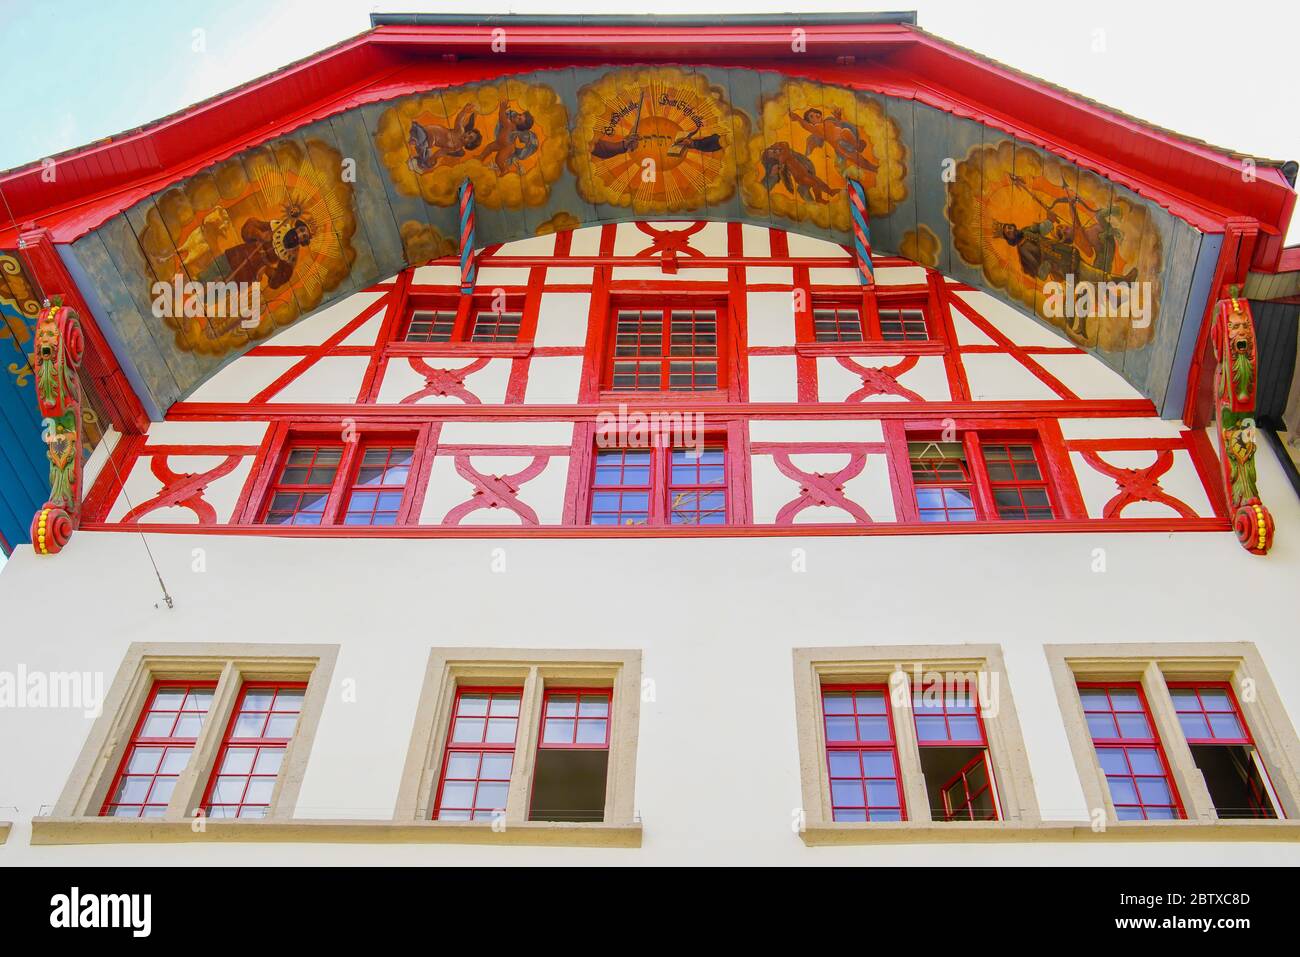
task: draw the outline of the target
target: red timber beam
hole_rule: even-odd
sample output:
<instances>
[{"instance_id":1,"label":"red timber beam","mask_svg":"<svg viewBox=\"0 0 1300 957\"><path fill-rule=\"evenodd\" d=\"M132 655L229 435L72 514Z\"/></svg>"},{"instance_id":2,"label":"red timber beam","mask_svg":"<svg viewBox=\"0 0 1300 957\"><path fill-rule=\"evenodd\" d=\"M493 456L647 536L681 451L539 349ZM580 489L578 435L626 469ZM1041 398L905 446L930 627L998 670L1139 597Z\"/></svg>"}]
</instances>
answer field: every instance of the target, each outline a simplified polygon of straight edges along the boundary
<instances>
[{"instance_id":1,"label":"red timber beam","mask_svg":"<svg viewBox=\"0 0 1300 957\"><path fill-rule=\"evenodd\" d=\"M79 320L80 331L85 341L85 353L82 377L89 380L96 396L104 407L102 411L116 429L124 434L140 434L148 429L149 418L85 300L59 254L50 231L44 228L32 228L20 234L19 246L26 264L46 300L58 297L73 310Z\"/></svg>"}]
</instances>

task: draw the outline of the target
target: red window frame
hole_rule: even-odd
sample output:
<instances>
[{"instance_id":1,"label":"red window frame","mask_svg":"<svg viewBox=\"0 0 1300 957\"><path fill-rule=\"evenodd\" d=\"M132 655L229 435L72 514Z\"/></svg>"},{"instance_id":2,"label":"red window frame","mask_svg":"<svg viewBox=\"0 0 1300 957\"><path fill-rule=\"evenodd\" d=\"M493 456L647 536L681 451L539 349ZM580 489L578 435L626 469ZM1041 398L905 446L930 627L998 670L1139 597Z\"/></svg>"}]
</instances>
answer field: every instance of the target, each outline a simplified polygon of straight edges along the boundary
<instances>
[{"instance_id":1,"label":"red window frame","mask_svg":"<svg viewBox=\"0 0 1300 957\"><path fill-rule=\"evenodd\" d=\"M859 292L809 290L806 316L797 324L798 332L797 341L801 346L834 351L893 352L941 352L943 348L943 325L936 320L928 291L895 293L870 288ZM817 313L830 310L848 313L853 318L847 323L837 316L837 325L849 324L855 319L860 331L860 338L819 339ZM926 333L923 338L890 337L886 332L886 323L892 323L893 317L907 310L918 311Z\"/></svg>"},{"instance_id":2,"label":"red window frame","mask_svg":"<svg viewBox=\"0 0 1300 957\"><path fill-rule=\"evenodd\" d=\"M538 749L579 750L608 750L610 743L610 731L612 723L613 687L584 687L580 688L549 688L544 691L541 718L538 731ZM555 709L555 698L574 698L574 712L571 717ZM598 723L603 724L603 734L599 740L582 742L576 740L586 731L594 730L593 725ZM604 699L604 715L597 714L597 709L589 707L587 715L583 713L584 699L595 700ZM572 725L566 741L550 737L551 723L555 723L557 732L565 730L561 725Z\"/></svg>"},{"instance_id":3,"label":"red window frame","mask_svg":"<svg viewBox=\"0 0 1300 957\"><path fill-rule=\"evenodd\" d=\"M1184 819L1186 815L1161 741L1140 682L1076 682L1089 732L1118 820L1159 820ZM1162 780L1169 793L1169 802L1148 801L1143 792L1142 781ZM1140 715L1145 722L1146 734L1126 734L1119 715L1129 716ZM1116 709L1113 692L1135 695L1140 708ZM1106 709L1090 709L1086 692L1105 694L1107 705ZM1102 716L1109 716L1114 735L1098 735L1097 728L1103 727ZM1117 795L1113 779L1127 782L1127 789L1131 789L1133 801L1126 792ZM1153 752L1158 760L1154 762L1145 754L1135 763L1134 753ZM1170 813L1151 816L1151 811L1158 808L1168 809Z\"/></svg>"},{"instance_id":4,"label":"red window frame","mask_svg":"<svg viewBox=\"0 0 1300 957\"><path fill-rule=\"evenodd\" d=\"M190 760L204 721L211 714L211 700L217 684L216 680L157 680L152 685L134 727L129 741L100 811L100 816L131 817L124 814L113 814L115 808L139 807L138 817L161 817L166 808L176 781ZM142 801L116 801L126 777L150 779ZM175 714L168 736L144 735L150 715ZM149 762L150 772L140 765L128 773L137 750L161 750L157 762ZM182 691L181 706L175 709L158 709L154 708L160 693ZM193 737L175 735L182 718L188 715L203 715ZM207 691L207 707L200 709L187 707L194 691ZM167 780L165 797L160 793L156 801L150 801L161 779ZM167 764L172 750L185 752L184 759L178 763ZM147 808L157 808L157 813L145 815Z\"/></svg>"},{"instance_id":5,"label":"red window frame","mask_svg":"<svg viewBox=\"0 0 1300 957\"><path fill-rule=\"evenodd\" d=\"M906 431L902 451L907 457L908 505L915 511L917 521L926 522L926 514L943 514L945 518L928 520L934 524L988 522L1054 521L1063 517L1063 503L1045 448L1037 431L976 428L960 429L955 439L942 442L937 433L926 430ZM1032 453L1038 478L1021 477L1016 473L1026 460L992 460L994 467L1008 466L1012 473L1012 478L994 478L986 450L1026 446ZM962 459L931 456L919 460L913 458L911 447L959 443L962 447ZM1048 505L1025 502L1025 491L1042 490ZM934 480L919 481L917 462L930 463L926 468ZM940 489L942 498L920 495L919 489ZM1050 509L1050 516L1027 517L1030 510ZM1014 492L1017 504L999 503L999 496L1007 497ZM962 473L944 476L941 463ZM974 512L972 517L951 519L946 516ZM970 495L970 506L962 504L962 494ZM1017 510L1023 517L1010 517ZM958 493L950 498L949 491Z\"/></svg>"},{"instance_id":6,"label":"red window frame","mask_svg":"<svg viewBox=\"0 0 1300 957\"><path fill-rule=\"evenodd\" d=\"M269 812L274 788L283 764L283 758L299 728L307 681L250 681L242 684L224 734L201 804L207 816L217 818L262 818ZM256 736L236 735L241 719L262 716L261 733ZM267 708L246 709L250 693L272 691L272 696ZM289 735L269 734L276 719L281 721L292 714L294 718ZM234 763L227 765L232 752L253 750L246 771ZM238 786L226 783L242 778L245 782L238 801L229 800L232 796L226 789ZM264 753L278 753L273 770L269 770L261 760ZM296 710L282 705L282 692L302 692L284 696L284 701L297 701ZM267 786L264 799L253 789L255 781ZM215 813L215 808L234 809L233 814ZM261 813L245 815L243 810L261 808Z\"/></svg>"},{"instance_id":7,"label":"red window frame","mask_svg":"<svg viewBox=\"0 0 1300 957\"><path fill-rule=\"evenodd\" d=\"M889 686L884 684L822 684L820 699L823 738L825 745L832 820L849 822L872 821L907 821L907 813L892 712ZM893 781L897 804L872 803L871 782ZM877 722L883 717L887 738L862 738L863 718ZM852 706L850 711L827 711L827 695L849 695ZM861 693L880 695L883 712L860 710ZM854 739L843 738L832 726L846 728L849 720L853 723ZM888 764L892 769L892 778L880 773L884 764L879 758L886 753L889 758ZM847 803L846 799L854 797L853 782L857 783L863 804ZM874 757L869 768L867 759L868 754ZM857 770L852 774L855 757Z\"/></svg>"},{"instance_id":8,"label":"red window frame","mask_svg":"<svg viewBox=\"0 0 1300 957\"><path fill-rule=\"evenodd\" d=\"M691 448L670 446L595 446L587 478L586 524L593 527L709 527L736 524L730 470L733 466L728 441L720 434L706 433L701 456L696 460L690 459ZM641 514L641 509L625 507L629 496L646 496L646 520L632 523L595 521L596 516ZM597 484L617 471L619 479L639 479L621 484ZM695 496L694 502L680 501L697 507L676 507L678 496ZM714 519L718 514L716 495L721 495L721 522ZM704 475L720 475L720 482L704 481ZM689 515L696 515L696 521L675 520ZM684 480L692 470L696 481ZM644 472L647 481L639 481ZM637 461L628 464L633 455Z\"/></svg>"},{"instance_id":9,"label":"red window frame","mask_svg":"<svg viewBox=\"0 0 1300 957\"><path fill-rule=\"evenodd\" d=\"M913 719L919 748L935 747L979 748L980 752L939 788L945 813L944 820L1001 820L1001 813L988 748L987 737L976 687L966 688L967 700L963 703L956 702L956 690L945 685L938 693L937 710L929 700L936 692L913 688ZM973 800L986 791L990 792L990 815L976 818L973 807ZM982 787L971 788L971 777L975 768L982 765L985 780ZM954 735L954 725L975 732L974 737ZM961 787L962 803L954 806L950 795ZM936 729L942 724L944 737L935 737L923 728Z\"/></svg>"},{"instance_id":10,"label":"red window frame","mask_svg":"<svg viewBox=\"0 0 1300 957\"><path fill-rule=\"evenodd\" d=\"M1239 745L1250 749L1258 763L1257 770L1266 788L1271 789L1272 785L1262 761L1258 760L1257 749L1231 683L1224 681L1173 681L1167 683L1184 738L1189 745ZM1279 818L1283 813L1273 794L1258 787L1254 778L1247 781L1252 810L1257 817L1270 819ZM1220 736L1215 727L1226 716L1233 717L1241 734ZM1205 692L1218 692L1226 698L1227 708L1207 708ZM1208 735L1189 734L1189 723L1195 717L1203 723ZM1194 699L1196 708L1187 707Z\"/></svg>"},{"instance_id":11,"label":"red window frame","mask_svg":"<svg viewBox=\"0 0 1300 957\"><path fill-rule=\"evenodd\" d=\"M256 507L249 509L250 522L271 528L344 526L353 529L407 525L418 520L418 507L423 496L423 465L429 453L430 426L367 424L361 432L351 432L351 441L343 440L344 428L341 423L337 430L297 429L285 424L276 434L265 457L262 480L247 497ZM406 477L393 521L368 524L347 521L354 496L383 493L389 495L398 490L396 485L361 485L362 472L375 468L367 459L368 453L381 448L411 450ZM290 462L295 453L306 449L327 449L338 452L339 460L329 486L283 482L286 470L297 465ZM301 495L305 493L325 494L319 522L269 522L271 513L285 510L274 508L277 494ZM379 498L370 513L394 514L393 508L381 507Z\"/></svg>"},{"instance_id":12,"label":"red window frame","mask_svg":"<svg viewBox=\"0 0 1300 957\"><path fill-rule=\"evenodd\" d=\"M466 686L457 688L449 718L445 746L431 818L435 820L490 820L505 809L518 743L523 694L523 686ZM444 807L447 784L470 784L474 785L469 806ZM514 728L510 741L487 741L493 720L500 721L513 720ZM500 806L479 806L478 800L484 781L492 788L505 788ZM481 719L483 724L479 740L456 740L459 722L465 721L469 726ZM509 755L508 766L492 768L493 777L482 777L487 761L486 755L499 756L493 763L501 766L500 755ZM462 709L465 698L479 698L488 697L482 714ZM495 701L514 699L513 715L508 707L494 713ZM474 764L473 775L466 775L471 757ZM445 811L458 813L444 816Z\"/></svg>"},{"instance_id":13,"label":"red window frame","mask_svg":"<svg viewBox=\"0 0 1300 957\"><path fill-rule=\"evenodd\" d=\"M678 290L664 290L655 294L611 295L607 321L607 341L604 351L601 390L614 396L715 396L727 393L730 331L729 307L725 296L684 294ZM712 312L715 318L713 353L696 352L673 355L673 312ZM654 354L637 352L619 355L620 347L627 349L629 342L619 343L620 313L640 312L642 324L646 313L660 313L659 350ZM616 367L619 362L646 365L656 364L657 388L626 388L616 384ZM684 364L690 362L692 384L698 376L695 366L699 363L713 362L715 380L714 385L691 389L672 388L673 363ZM636 380L651 373L637 369ZM697 334L692 331L693 344Z\"/></svg>"},{"instance_id":14,"label":"red window frame","mask_svg":"<svg viewBox=\"0 0 1300 957\"><path fill-rule=\"evenodd\" d=\"M525 297L523 293L506 294L504 307L498 314L495 293L476 293L468 296L453 294L432 295L413 293L409 298L395 340L417 349L421 346L437 347L454 344L462 345L518 342L525 312ZM416 316L423 313L451 314L451 327L445 339L409 339ZM494 335L488 338L477 338L479 322L484 315L501 317L512 316L513 335Z\"/></svg>"}]
</instances>

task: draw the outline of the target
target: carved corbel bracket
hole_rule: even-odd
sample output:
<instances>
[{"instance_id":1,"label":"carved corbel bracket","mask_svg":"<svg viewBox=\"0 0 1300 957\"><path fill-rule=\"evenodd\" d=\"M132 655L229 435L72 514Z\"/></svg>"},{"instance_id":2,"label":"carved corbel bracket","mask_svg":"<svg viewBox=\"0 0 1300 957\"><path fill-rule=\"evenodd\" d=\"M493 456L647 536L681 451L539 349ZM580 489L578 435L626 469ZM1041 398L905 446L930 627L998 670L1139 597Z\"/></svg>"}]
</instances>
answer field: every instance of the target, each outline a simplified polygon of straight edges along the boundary
<instances>
[{"instance_id":1,"label":"carved corbel bracket","mask_svg":"<svg viewBox=\"0 0 1300 957\"><path fill-rule=\"evenodd\" d=\"M78 371L84 354L84 341L79 318L75 310L65 306L61 296L53 296L44 302L36 321L34 351L31 356L38 407L42 418L50 470L50 496L35 516L31 528L31 538L37 554L56 554L65 546L80 519L82 466L82 397Z\"/></svg>"},{"instance_id":2,"label":"carved corbel bracket","mask_svg":"<svg viewBox=\"0 0 1300 957\"><path fill-rule=\"evenodd\" d=\"M1211 335L1216 363L1215 382L1216 419L1220 445L1222 472L1234 530L1241 545L1253 554L1264 555L1271 549L1274 532L1274 519L1259 498L1256 474L1255 410L1258 369L1256 339L1252 313L1248 301L1239 297L1239 288L1234 285L1229 288L1228 295L1216 304Z\"/></svg>"}]
</instances>

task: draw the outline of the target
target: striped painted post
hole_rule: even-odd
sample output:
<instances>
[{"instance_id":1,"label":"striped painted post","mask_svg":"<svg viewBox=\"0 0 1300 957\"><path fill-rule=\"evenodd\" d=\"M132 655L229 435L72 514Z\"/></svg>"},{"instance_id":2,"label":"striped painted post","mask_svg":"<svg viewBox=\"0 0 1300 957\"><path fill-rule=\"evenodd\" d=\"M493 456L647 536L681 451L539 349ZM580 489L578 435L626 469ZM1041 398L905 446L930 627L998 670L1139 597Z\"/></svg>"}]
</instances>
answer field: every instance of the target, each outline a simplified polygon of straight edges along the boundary
<instances>
[{"instance_id":1,"label":"striped painted post","mask_svg":"<svg viewBox=\"0 0 1300 957\"><path fill-rule=\"evenodd\" d=\"M869 216L864 188L861 183L855 180L848 180L851 212L853 224L855 259L860 282L864 287L874 284L874 272L870 239Z\"/></svg>"},{"instance_id":2,"label":"striped painted post","mask_svg":"<svg viewBox=\"0 0 1300 957\"><path fill-rule=\"evenodd\" d=\"M475 211L474 190L471 180L465 179L459 189L460 233L461 293L467 296L474 291L477 275L477 264L475 256Z\"/></svg>"}]
</instances>

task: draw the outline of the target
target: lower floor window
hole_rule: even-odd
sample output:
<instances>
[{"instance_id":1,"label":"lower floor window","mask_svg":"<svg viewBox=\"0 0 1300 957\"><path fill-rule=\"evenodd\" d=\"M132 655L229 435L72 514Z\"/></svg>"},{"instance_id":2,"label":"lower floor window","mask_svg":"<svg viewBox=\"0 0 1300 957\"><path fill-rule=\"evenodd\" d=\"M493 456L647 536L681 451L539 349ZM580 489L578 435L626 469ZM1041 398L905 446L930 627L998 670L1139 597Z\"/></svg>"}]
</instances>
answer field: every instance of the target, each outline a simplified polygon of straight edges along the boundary
<instances>
[{"instance_id":1,"label":"lower floor window","mask_svg":"<svg viewBox=\"0 0 1300 957\"><path fill-rule=\"evenodd\" d=\"M900 777L889 705L888 687L883 686L823 686L822 705L833 820L838 822L901 821L906 817L899 781Z\"/></svg>"},{"instance_id":2,"label":"lower floor window","mask_svg":"<svg viewBox=\"0 0 1300 957\"><path fill-rule=\"evenodd\" d=\"M296 729L306 687L304 683L254 683L244 685L220 751L205 803L206 815L215 818L263 818L268 812L285 753Z\"/></svg>"}]
</instances>

